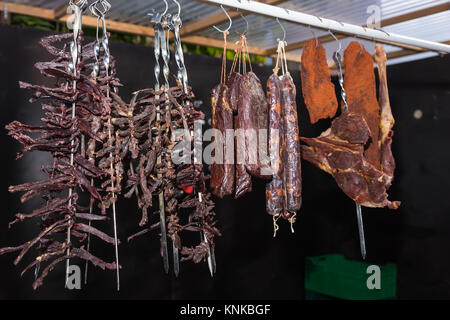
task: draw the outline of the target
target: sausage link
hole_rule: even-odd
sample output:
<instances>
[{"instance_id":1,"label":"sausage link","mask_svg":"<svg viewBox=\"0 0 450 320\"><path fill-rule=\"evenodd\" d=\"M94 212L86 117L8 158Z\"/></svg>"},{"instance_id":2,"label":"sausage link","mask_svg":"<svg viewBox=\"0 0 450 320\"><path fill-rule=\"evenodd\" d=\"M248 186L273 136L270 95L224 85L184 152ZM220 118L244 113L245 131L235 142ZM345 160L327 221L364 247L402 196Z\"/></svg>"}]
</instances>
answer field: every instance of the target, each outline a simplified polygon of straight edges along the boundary
<instances>
[{"instance_id":1,"label":"sausage link","mask_svg":"<svg viewBox=\"0 0 450 320\"><path fill-rule=\"evenodd\" d=\"M218 148L222 148L222 163L211 163L211 179L210 184L213 194L222 199L226 195L232 194L234 190L234 165L231 163L227 163L227 156L230 146L230 145L226 143L228 134L230 133L229 129L233 129L233 113L229 105L227 97L228 93L228 87L224 84L220 84L214 88L211 93L212 117L212 128L219 130L222 134L223 140L221 145L215 147Z\"/></svg>"},{"instance_id":2,"label":"sausage link","mask_svg":"<svg viewBox=\"0 0 450 320\"><path fill-rule=\"evenodd\" d=\"M295 86L291 77L289 74L282 77L281 82L284 130L285 134L284 156L283 157L285 165L284 171L286 196L286 211L284 217L289 219L294 213L300 209L302 203L301 174L301 166L299 134L298 118L297 111Z\"/></svg>"},{"instance_id":3,"label":"sausage link","mask_svg":"<svg viewBox=\"0 0 450 320\"><path fill-rule=\"evenodd\" d=\"M283 167L281 162L283 147L283 140L284 133L282 120L281 93L281 82L279 78L276 74L272 74L267 83L267 100L269 107L269 152L271 167L273 171L273 177L271 181L266 184L266 209L269 214L276 215L283 213L286 209L285 191L283 178Z\"/></svg>"},{"instance_id":4,"label":"sausage link","mask_svg":"<svg viewBox=\"0 0 450 320\"><path fill-rule=\"evenodd\" d=\"M268 107L265 95L260 82L256 75L252 72L248 72L242 76L240 84L240 94L241 98L239 101L238 112L239 126L245 130L245 148L246 152L245 159L245 165L248 172L253 176L260 178L270 179L272 177L270 173L270 163L264 163L262 155L259 150L262 145L267 145L268 113ZM265 130L265 136L262 130ZM260 140L265 138L265 141Z\"/></svg>"},{"instance_id":5,"label":"sausage link","mask_svg":"<svg viewBox=\"0 0 450 320\"><path fill-rule=\"evenodd\" d=\"M250 174L246 171L244 160L245 156L245 152L244 145L236 135L235 140L236 159L235 174L236 172L235 180L236 178L235 187L235 199L240 197L247 193L252 191L252 182ZM235 129L238 133L240 128L238 116L236 115L234 117Z\"/></svg>"},{"instance_id":6,"label":"sausage link","mask_svg":"<svg viewBox=\"0 0 450 320\"><path fill-rule=\"evenodd\" d=\"M229 89L228 92L228 98L229 104L232 109L234 114L237 114L238 110L238 106L240 98L240 84L242 76L241 74L234 72L233 72L228 76L226 84Z\"/></svg>"}]
</instances>

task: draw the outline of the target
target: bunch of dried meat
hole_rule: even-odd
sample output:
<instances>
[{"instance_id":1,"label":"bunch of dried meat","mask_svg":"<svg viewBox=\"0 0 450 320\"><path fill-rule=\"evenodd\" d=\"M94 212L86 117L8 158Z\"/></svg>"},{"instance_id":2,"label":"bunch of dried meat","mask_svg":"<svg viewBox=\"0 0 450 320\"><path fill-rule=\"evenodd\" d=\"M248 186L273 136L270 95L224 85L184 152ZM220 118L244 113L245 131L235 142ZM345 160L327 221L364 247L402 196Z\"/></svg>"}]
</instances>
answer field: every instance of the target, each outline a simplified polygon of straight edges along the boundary
<instances>
[{"instance_id":1,"label":"bunch of dried meat","mask_svg":"<svg viewBox=\"0 0 450 320\"><path fill-rule=\"evenodd\" d=\"M180 164L173 163L172 158L176 144L175 133L176 129L183 129L186 134L181 137L188 140L193 150L194 141L189 133L194 130L194 122L204 118L204 114L194 108L193 100L194 96L190 87L186 94L181 85L165 90L163 86L160 91L156 92L152 89L141 90L135 93L128 106L113 95L117 100L117 114L127 116L112 119L112 123L118 127L117 131L125 152L130 152L130 161L124 164L127 168L127 177L125 185L126 197L136 196L142 215L140 226L147 226L149 219L148 210L154 206L154 197L164 196L164 209L167 214L168 234L183 256L182 260L192 260L197 263L203 260L208 252L209 246L214 247L214 236L221 234L215 225L214 203L205 185L208 177L204 174L202 164L194 162L192 155ZM202 231L207 239L207 246L203 241L194 247L184 246L179 235L184 231ZM158 221L130 238L130 240L160 226ZM159 210L154 210L152 214L159 215ZM159 165L156 161L158 157L162 158Z\"/></svg>"},{"instance_id":2,"label":"bunch of dried meat","mask_svg":"<svg viewBox=\"0 0 450 320\"><path fill-rule=\"evenodd\" d=\"M13 263L18 264L27 252L34 248L38 251L35 260L25 268L23 273L36 265L48 262L33 284L33 288L39 287L48 273L56 264L75 257L86 260L103 269L116 269L116 263L108 263L88 252L85 248L86 235L91 234L110 244L116 244L114 239L86 222L106 220L106 209L111 201L109 185L100 183L111 178L111 173L103 163L110 161L109 156L97 154L96 143L102 146L112 144L105 133L106 123L111 107L110 101L106 95L106 88L119 86L118 80L113 75L107 76L101 71L96 79L92 79L91 75L94 53L94 43L82 47L83 38L80 30L74 45L72 34L53 35L42 39L40 44L54 57L52 61L36 63L36 67L43 75L55 79L55 87L48 87L20 82L20 87L33 90L34 94L30 102L40 101L44 112L41 126L31 126L15 121L5 126L11 136L23 145L22 151L18 153L17 158L21 158L24 152L41 151L50 153L53 159L52 164L42 167L42 172L48 175L45 179L10 187L9 192L25 192L21 199L22 203L37 197L44 199L45 205L29 214L18 213L13 223L32 218L39 219L41 229L39 235L19 246L0 249L0 254L8 252L21 251ZM89 213L89 206L83 206L81 201L85 193L95 201L102 214ZM69 49L78 48L76 57ZM84 145L88 138L88 148Z\"/></svg>"}]
</instances>

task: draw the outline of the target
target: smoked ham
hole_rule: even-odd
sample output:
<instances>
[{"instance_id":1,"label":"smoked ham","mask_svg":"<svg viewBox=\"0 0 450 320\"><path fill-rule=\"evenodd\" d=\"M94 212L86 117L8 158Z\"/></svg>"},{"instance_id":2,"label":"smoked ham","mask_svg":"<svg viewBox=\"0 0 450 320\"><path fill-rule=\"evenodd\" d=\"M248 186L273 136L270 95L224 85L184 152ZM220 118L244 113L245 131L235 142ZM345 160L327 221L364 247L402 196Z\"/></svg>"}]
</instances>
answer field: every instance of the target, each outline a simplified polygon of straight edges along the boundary
<instances>
[{"instance_id":1,"label":"smoked ham","mask_svg":"<svg viewBox=\"0 0 450 320\"><path fill-rule=\"evenodd\" d=\"M371 135L370 130L366 122L362 116L356 113L345 112L334 120L330 128L324 132L317 138L302 138L300 139L308 145L302 145L302 157L306 160L314 164L324 171L332 175L341 189L348 196L361 206L370 207L387 207L391 209L396 209L400 206L400 201L392 201L388 200L387 189L390 187L393 177L387 173L383 172L366 160L364 153L364 147Z\"/></svg>"}]
</instances>

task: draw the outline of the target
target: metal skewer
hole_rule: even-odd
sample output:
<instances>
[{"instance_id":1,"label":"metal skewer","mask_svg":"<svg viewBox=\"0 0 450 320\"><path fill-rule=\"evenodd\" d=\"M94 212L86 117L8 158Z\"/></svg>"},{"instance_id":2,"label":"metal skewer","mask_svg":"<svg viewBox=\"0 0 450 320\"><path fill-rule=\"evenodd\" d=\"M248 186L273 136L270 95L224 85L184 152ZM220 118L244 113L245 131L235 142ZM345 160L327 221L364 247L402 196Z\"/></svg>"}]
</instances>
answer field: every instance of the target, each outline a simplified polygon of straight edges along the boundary
<instances>
[{"instance_id":1,"label":"metal skewer","mask_svg":"<svg viewBox=\"0 0 450 320\"><path fill-rule=\"evenodd\" d=\"M180 15L181 11L181 7L178 1L173 0L178 7L178 13L172 16L171 22L172 30L174 36L175 48L175 60L178 67L177 77L180 83L182 84L185 95L188 93L188 79L187 72L184 61L184 55L180 35L180 29L182 25L182 21ZM208 244L208 265L211 276L215 273L215 262L214 249L210 248L203 231L200 231L200 239ZM199 201L202 202L202 193L198 192ZM194 137L192 129L190 134L192 140L193 142ZM174 245L174 253L176 249L178 256L178 250ZM185 102L189 107L190 101ZM174 254L174 261L175 259L175 252Z\"/></svg>"},{"instance_id":2,"label":"metal skewer","mask_svg":"<svg viewBox=\"0 0 450 320\"><path fill-rule=\"evenodd\" d=\"M166 7L165 11L161 14L160 13L150 14L152 17L151 21L153 24L155 35L154 39L155 39L154 51L155 57L155 65L154 69L155 77L155 92L159 92L160 88L159 78L160 74L160 68L159 59L161 51L162 39L164 39L164 30L162 24L162 16L167 12L168 6L167 2L168 1L164 0ZM166 274L168 273L169 269L168 251L167 244L167 238L166 223L164 201L164 196L163 192L160 192L159 197L159 201L161 240L161 244L163 263L164 269ZM159 103L156 108L157 113L156 117L158 124L160 120L160 108ZM161 164L161 156L158 156L157 160L157 164ZM162 175L159 172L158 179L162 179ZM159 99L159 96L155 96L155 99ZM159 140L159 137L156 137L157 141Z\"/></svg>"},{"instance_id":3,"label":"metal skewer","mask_svg":"<svg viewBox=\"0 0 450 320\"><path fill-rule=\"evenodd\" d=\"M103 34L101 44L104 50L103 63L105 70L106 76L109 76L110 61L110 57L109 44L106 26L105 18L105 14L112 6L105 0L98 0L91 4L90 8L92 12L97 18L97 44L101 43L100 42L98 37L99 23L100 19L102 23L102 28ZM115 195L116 197L114 190L115 186L114 181L114 174L113 155L112 150L109 155L111 161L110 164L111 188L113 219L114 232L115 250L116 273L117 287L117 291L120 291L120 271L118 247L117 224L116 214ZM111 122L111 116L109 113L108 118L108 137L109 141L112 141ZM110 99L110 88L108 83L106 95ZM96 7L99 3L103 6L103 11ZM96 54L96 61L98 66L98 57ZM99 49L95 54L99 53Z\"/></svg>"},{"instance_id":4,"label":"metal skewer","mask_svg":"<svg viewBox=\"0 0 450 320\"><path fill-rule=\"evenodd\" d=\"M77 77L77 66L80 61L80 55L81 49L78 44L78 39L82 24L82 12L86 9L87 5L87 0L81 0L75 3L71 0L70 0L69 5L72 9L74 13L73 36L73 40L70 45L70 49L72 61L68 64L69 71L73 72L74 76ZM69 258L70 253L71 233L71 225L72 221L69 215L66 242L67 240L67 249L66 253ZM69 279L70 259L67 257L66 264L65 287L67 289L68 279ZM74 160L74 139L71 140L71 145L70 166L73 166ZM73 188L69 188L69 207L73 206L72 205L72 200ZM75 118L76 104L77 103L73 102L72 107L72 115L71 113L72 120ZM75 94L77 85L77 81L73 80L72 86Z\"/></svg>"},{"instance_id":5,"label":"metal skewer","mask_svg":"<svg viewBox=\"0 0 450 320\"><path fill-rule=\"evenodd\" d=\"M344 105L344 111L348 113L348 107L346 99L346 93L344 87L344 83L342 69L341 64L342 58L340 52L342 48L340 42L330 30L328 31L338 43L339 47L337 51L333 53L333 59L336 65L338 70L338 74L339 82L341 89L341 95ZM366 247L365 240L364 229L361 206L355 202L356 208L357 220L359 233L360 245L361 255L364 260L366 257Z\"/></svg>"}]
</instances>

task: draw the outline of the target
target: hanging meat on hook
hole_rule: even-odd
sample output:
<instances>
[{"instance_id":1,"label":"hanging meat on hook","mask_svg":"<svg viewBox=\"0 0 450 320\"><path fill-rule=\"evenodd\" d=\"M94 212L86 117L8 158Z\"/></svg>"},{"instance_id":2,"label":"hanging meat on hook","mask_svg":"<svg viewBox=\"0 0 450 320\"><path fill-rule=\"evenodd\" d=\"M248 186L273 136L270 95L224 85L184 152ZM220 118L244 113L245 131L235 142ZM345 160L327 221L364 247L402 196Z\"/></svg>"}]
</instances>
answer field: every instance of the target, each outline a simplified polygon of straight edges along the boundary
<instances>
[{"instance_id":1,"label":"hanging meat on hook","mask_svg":"<svg viewBox=\"0 0 450 320\"><path fill-rule=\"evenodd\" d=\"M246 69L245 57L242 57L243 53L243 38L241 37L240 45L236 51L235 57L233 63L233 65L227 78L228 94L228 100L234 114L234 120L233 118L235 132L241 132L242 128L240 126L238 112L239 106L239 102L241 98L241 93L240 89L241 87L242 75L240 74L241 66L239 62L238 68L238 72L236 72L236 68L238 61L242 62L242 70ZM238 135L235 135L234 143L235 157L235 192L234 196L236 200L252 190L252 182L250 174L246 170L244 161L245 149L245 145L240 140Z\"/></svg>"},{"instance_id":2,"label":"hanging meat on hook","mask_svg":"<svg viewBox=\"0 0 450 320\"><path fill-rule=\"evenodd\" d=\"M302 201L300 142L296 98L296 92L294 83L288 71L284 47L286 42L279 40L278 49L277 63L273 73L268 80L267 85L267 100L269 107L269 151L272 173L272 179L266 186L266 204L267 212L274 216L275 235L277 229L276 220L281 216L285 219L291 221L291 226L295 222L296 212L300 209ZM283 75L279 78L278 74L280 64Z\"/></svg>"},{"instance_id":3,"label":"hanging meat on hook","mask_svg":"<svg viewBox=\"0 0 450 320\"><path fill-rule=\"evenodd\" d=\"M245 166L249 174L258 178L271 179L271 172L269 160L266 155L268 138L268 106L265 94L262 88L261 83L256 74L250 71L243 75L240 84L240 92L241 98L238 107L238 126L243 129L241 142L238 141L238 144L242 144L245 151Z\"/></svg>"},{"instance_id":4,"label":"hanging meat on hook","mask_svg":"<svg viewBox=\"0 0 450 320\"><path fill-rule=\"evenodd\" d=\"M36 91L29 102L40 101L45 113L42 126L31 126L15 121L6 126L9 135L23 144L23 149L17 155L18 159L27 151L40 151L49 152L53 158L52 165L43 166L41 171L49 177L42 180L10 187L9 192L26 192L20 199L23 203L38 196L45 200L45 205L29 214L18 213L15 220L10 224L32 218L39 218L42 232L33 239L19 246L0 249L0 255L8 252L21 251L13 263L18 264L29 250L36 247L38 255L32 263L25 268L23 272L40 263L48 263L33 283L34 290L42 285L44 279L57 264L75 257L86 260L103 269L116 269L116 264L103 261L86 251L83 244L89 233L113 245L116 240L101 231L84 223L83 221L105 221L105 216L89 213L79 202L83 191L103 204L102 192L107 191L90 183L92 179L96 180L105 177L109 174L96 164L81 155L83 136L87 136L100 143L104 142L98 130L93 128L98 124L88 125L93 118L106 116L110 111L110 103L103 90L106 83L118 85L118 80L113 77L100 78L95 82L88 76L87 63L93 56L93 45L85 46L83 51L79 52L80 62L75 65L75 69L71 70L70 65L72 58L68 50L72 33L43 38L41 42L42 46L55 57L52 61L37 63L36 67L46 76L56 79L57 87L52 88L20 82L20 87ZM82 48L82 36L81 31L77 39L77 47ZM59 41L64 44L62 48L55 46ZM71 84L76 80L76 88ZM68 231L70 236L65 238ZM73 166L71 158L73 154Z\"/></svg>"},{"instance_id":5,"label":"hanging meat on hook","mask_svg":"<svg viewBox=\"0 0 450 320\"><path fill-rule=\"evenodd\" d=\"M363 82L358 88L352 88L352 99L348 101L349 109L351 109L350 101L353 103L353 108L361 108L361 112L344 111L341 115L332 122L332 126L317 138L301 138L308 146L302 145L302 155L306 159L333 176L342 190L359 205L369 207L387 207L391 209L397 209L400 205L400 201L389 201L387 191L391 186L394 176L395 162L392 154L391 147L393 133L392 129L394 122L389 102L386 74L386 56L382 45L376 45L375 56L378 65L380 80L380 87L381 119L378 114L378 125L372 124L380 133L375 138L371 128L366 118L372 121L377 118L378 102L373 100L372 90L375 86L373 75L373 65L371 58L356 41L345 52L355 53L355 59L364 59L368 61L363 63L359 60L358 65L363 66L363 70L369 74L364 77L358 74L346 63L346 68L352 70L350 76L346 74L350 79L347 85L353 84L353 78L361 78ZM374 156L369 153L367 147L368 143L376 146L377 152ZM349 56L347 54L347 63L350 63ZM366 92L367 96L359 96Z\"/></svg>"},{"instance_id":6,"label":"hanging meat on hook","mask_svg":"<svg viewBox=\"0 0 450 320\"><path fill-rule=\"evenodd\" d=\"M389 99L387 80L386 62L387 60L386 54L383 45L377 44L375 46L375 53L374 57L378 67L379 83L379 100L381 108L380 131L380 137L378 141L378 147L380 151L380 160L381 170L393 178L395 167L395 161L391 149L393 133L392 127L393 128L395 121L393 117Z\"/></svg>"},{"instance_id":7,"label":"hanging meat on hook","mask_svg":"<svg viewBox=\"0 0 450 320\"><path fill-rule=\"evenodd\" d=\"M393 177L390 172L384 172L370 163L364 155L364 147L371 135L370 130L365 120L361 115L350 112L345 112L334 120L330 128L324 132L317 138L300 138L308 146L302 145L302 157L306 160L314 164L324 171L332 175L345 194L362 206L371 207L387 207L391 209L396 209L400 206L400 201L392 201L388 200L387 191L391 184Z\"/></svg>"},{"instance_id":8,"label":"hanging meat on hook","mask_svg":"<svg viewBox=\"0 0 450 320\"><path fill-rule=\"evenodd\" d=\"M204 114L194 108L193 100L194 96L190 87L186 93L181 85L165 90L144 89L134 93L129 105L118 99L116 106L117 118L112 118L112 123L117 127L118 133L122 140L123 154L128 154L128 160L125 164L127 176L124 188L126 198L135 195L142 214L140 224L144 229L129 237L129 241L159 227L159 222L148 225L151 218L160 212L155 209L150 216L148 211L154 207L154 200L163 190L167 219L168 233L183 256L182 261L191 260L197 263L203 260L209 252L209 248L204 241L193 247L186 245L182 240L180 235L185 231L202 231L205 235L207 243L214 249L214 237L221 234L215 225L214 203L206 189L206 181L209 177L204 174L202 165L191 162L177 164L172 162L172 157L176 143L173 138L174 130L181 129L190 132L193 128L194 122L204 119ZM195 192L187 193L188 187L192 187ZM156 159L161 155L161 163L157 164ZM158 103L160 107L158 112L155 107ZM196 193L202 193L201 200ZM157 121L157 113L161 114ZM113 99L120 98L112 95ZM126 114L126 118L119 117Z\"/></svg>"},{"instance_id":9,"label":"hanging meat on hook","mask_svg":"<svg viewBox=\"0 0 450 320\"><path fill-rule=\"evenodd\" d=\"M301 77L303 97L310 116L310 122L313 124L321 119L332 118L335 116L338 106L337 100L335 94L334 84L332 83L325 50L322 45L320 39L312 39L308 41L303 49L301 60Z\"/></svg>"},{"instance_id":10,"label":"hanging meat on hook","mask_svg":"<svg viewBox=\"0 0 450 320\"><path fill-rule=\"evenodd\" d=\"M271 167L273 171L273 176L271 181L266 184L266 209L268 213L274 216L278 216L286 211L286 195L284 174L283 170L284 166L283 160L285 147L285 138L284 125L282 113L281 88L281 81L278 75L272 73L267 82L267 99L269 107L269 154L271 162Z\"/></svg>"},{"instance_id":11,"label":"hanging meat on hook","mask_svg":"<svg viewBox=\"0 0 450 320\"><path fill-rule=\"evenodd\" d=\"M284 171L286 194L286 212L282 215L287 219L291 219L300 208L302 203L301 174L300 142L296 99L296 90L291 76L288 73L281 78L283 121L284 142L283 147L284 149L283 162L285 166Z\"/></svg>"},{"instance_id":12,"label":"hanging meat on hook","mask_svg":"<svg viewBox=\"0 0 450 320\"><path fill-rule=\"evenodd\" d=\"M364 154L367 160L377 168L380 168L380 151L378 141L380 130L380 107L377 100L375 76L374 71L374 62L371 55L359 42L353 41L349 45L345 51L344 56L345 71L344 86L346 94L348 107L349 112L353 112L362 115L370 129L370 138L365 148Z\"/></svg>"},{"instance_id":13,"label":"hanging meat on hook","mask_svg":"<svg viewBox=\"0 0 450 320\"><path fill-rule=\"evenodd\" d=\"M226 84L221 83L212 89L211 95L212 117L212 128L217 129L216 134L221 136L215 136L214 140L215 144L215 152L214 157L219 163L215 162L211 164L211 185L212 193L222 199L224 196L233 194L234 190L234 177L235 173L234 166L234 150L233 111L229 102L229 89ZM220 154L215 153L220 150Z\"/></svg>"}]
</instances>

